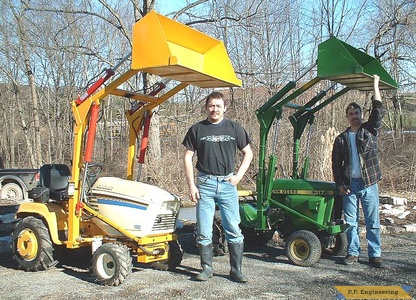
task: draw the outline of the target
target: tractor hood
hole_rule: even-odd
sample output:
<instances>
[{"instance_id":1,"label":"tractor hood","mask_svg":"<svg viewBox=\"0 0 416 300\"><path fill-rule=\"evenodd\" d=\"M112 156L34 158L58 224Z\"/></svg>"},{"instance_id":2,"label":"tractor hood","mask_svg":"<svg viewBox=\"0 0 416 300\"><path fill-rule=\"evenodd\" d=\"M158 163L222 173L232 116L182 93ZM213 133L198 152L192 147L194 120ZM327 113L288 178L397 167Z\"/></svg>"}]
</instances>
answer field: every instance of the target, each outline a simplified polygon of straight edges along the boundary
<instances>
[{"instance_id":1,"label":"tractor hood","mask_svg":"<svg viewBox=\"0 0 416 300\"><path fill-rule=\"evenodd\" d=\"M171 193L165 190L152 185L140 182L118 178L112 177L101 177L96 181L91 190L91 194L95 196L109 196L123 199L128 200L137 201L142 203L149 204L158 201L178 200L178 197Z\"/></svg>"},{"instance_id":2,"label":"tractor hood","mask_svg":"<svg viewBox=\"0 0 416 300\"><path fill-rule=\"evenodd\" d=\"M334 195L335 185L333 182L319 181L313 180L295 179L297 180L289 179L278 179L274 181L273 187L272 194L296 195L318 195L322 196L329 195Z\"/></svg>"},{"instance_id":3,"label":"tractor hood","mask_svg":"<svg viewBox=\"0 0 416 300\"><path fill-rule=\"evenodd\" d=\"M111 177L101 177L94 184L90 194L88 205L95 210L122 228L128 231L132 234L140 237L152 235L172 233L175 229L176 222L180 207L180 200L177 196L162 189L151 185L140 182ZM117 229L104 222L98 218L93 218L93 222L97 224L104 232L110 236L123 236Z\"/></svg>"}]
</instances>

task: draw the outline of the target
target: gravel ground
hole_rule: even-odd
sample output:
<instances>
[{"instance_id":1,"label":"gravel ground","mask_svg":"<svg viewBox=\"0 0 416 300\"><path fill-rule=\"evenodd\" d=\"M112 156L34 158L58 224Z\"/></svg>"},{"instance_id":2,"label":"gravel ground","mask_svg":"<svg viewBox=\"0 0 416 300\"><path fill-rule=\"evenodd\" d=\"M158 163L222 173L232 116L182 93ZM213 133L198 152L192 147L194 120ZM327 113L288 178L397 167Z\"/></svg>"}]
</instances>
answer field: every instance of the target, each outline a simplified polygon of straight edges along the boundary
<instances>
[{"instance_id":1,"label":"gravel ground","mask_svg":"<svg viewBox=\"0 0 416 300\"><path fill-rule=\"evenodd\" d=\"M335 286L405 286L410 288L409 293L416 300L416 233L388 231L382 235L383 249L383 257L385 261L385 268L377 269L370 267L365 251L360 258L360 262L351 266L340 265L341 257L324 256L314 267L299 267L291 264L285 256L284 243L280 241L268 245L246 246L244 253L243 270L249 281L244 284L235 283L228 278L229 266L229 255L214 257L214 277L206 282L198 282L191 280L200 270L198 251L195 244L192 231L193 227L192 222L186 224L179 232L179 240L184 252L182 263L175 272L166 272L154 270L144 265L135 264L133 270L124 283L117 287L100 286L96 283L91 271L91 255L85 251L68 250L60 264L50 270L39 272L26 272L19 269L9 254L0 251L0 299L153 299L297 299L345 299L337 297L338 292ZM11 232L13 225L4 219L16 210L17 206L1 206L0 231L0 240ZM407 221L415 222L415 214L413 210ZM396 218L396 224L403 222ZM364 241L362 248L367 248Z\"/></svg>"},{"instance_id":2,"label":"gravel ground","mask_svg":"<svg viewBox=\"0 0 416 300\"><path fill-rule=\"evenodd\" d=\"M289 264L282 243L276 243L271 246L247 246L244 253L243 269L249 281L243 285L229 281L228 274L229 268L228 255L213 258L214 277L206 282L196 282L191 279L199 270L199 258L192 234L185 226L180 235L180 242L184 251L184 256L181 266L174 272L153 270L143 265L134 265L133 273L129 275L124 283L117 287L100 286L95 281L89 269L90 263L90 255L73 250L67 253L63 262L54 268L40 272L26 272L18 269L14 261L7 255L2 255L0 262L0 299L162 299L327 299L336 299L338 292L334 286L365 286L369 285L382 286L410 286L409 295L416 298L416 233L407 233L383 235L383 257L387 263L384 269L376 269L368 265L365 253L360 257L361 261L351 266L346 266L339 263L342 258L324 257L313 267L300 267Z\"/></svg>"}]
</instances>

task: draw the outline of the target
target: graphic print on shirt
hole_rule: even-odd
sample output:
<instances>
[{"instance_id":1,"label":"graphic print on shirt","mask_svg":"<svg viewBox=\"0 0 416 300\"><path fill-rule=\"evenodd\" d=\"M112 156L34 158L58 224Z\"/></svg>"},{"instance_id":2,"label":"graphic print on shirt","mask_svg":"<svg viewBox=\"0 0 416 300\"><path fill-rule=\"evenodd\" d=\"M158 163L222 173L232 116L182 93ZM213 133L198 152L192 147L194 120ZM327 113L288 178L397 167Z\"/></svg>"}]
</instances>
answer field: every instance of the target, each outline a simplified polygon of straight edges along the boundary
<instances>
[{"instance_id":1,"label":"graphic print on shirt","mask_svg":"<svg viewBox=\"0 0 416 300\"><path fill-rule=\"evenodd\" d=\"M235 139L236 138L229 135L212 135L210 136L201 137L200 141L215 142L225 142L234 141Z\"/></svg>"}]
</instances>

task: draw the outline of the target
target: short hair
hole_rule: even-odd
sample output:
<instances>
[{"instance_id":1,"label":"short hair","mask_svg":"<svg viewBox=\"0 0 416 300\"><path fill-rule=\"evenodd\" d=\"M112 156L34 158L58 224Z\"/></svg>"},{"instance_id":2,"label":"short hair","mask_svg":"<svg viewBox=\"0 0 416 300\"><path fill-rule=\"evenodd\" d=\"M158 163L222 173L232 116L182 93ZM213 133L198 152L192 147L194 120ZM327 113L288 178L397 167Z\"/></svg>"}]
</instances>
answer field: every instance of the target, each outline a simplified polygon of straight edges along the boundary
<instances>
[{"instance_id":1,"label":"short hair","mask_svg":"<svg viewBox=\"0 0 416 300\"><path fill-rule=\"evenodd\" d=\"M226 100L224 98L223 94L219 92L213 92L209 94L206 98L205 103L205 107L207 107L208 103L211 99L222 99L224 102L224 106L225 108L227 103Z\"/></svg>"},{"instance_id":2,"label":"short hair","mask_svg":"<svg viewBox=\"0 0 416 300\"><path fill-rule=\"evenodd\" d=\"M354 102L351 102L351 103L347 105L345 112L348 117L348 110L351 109L359 109L360 113L362 112L361 106Z\"/></svg>"}]
</instances>

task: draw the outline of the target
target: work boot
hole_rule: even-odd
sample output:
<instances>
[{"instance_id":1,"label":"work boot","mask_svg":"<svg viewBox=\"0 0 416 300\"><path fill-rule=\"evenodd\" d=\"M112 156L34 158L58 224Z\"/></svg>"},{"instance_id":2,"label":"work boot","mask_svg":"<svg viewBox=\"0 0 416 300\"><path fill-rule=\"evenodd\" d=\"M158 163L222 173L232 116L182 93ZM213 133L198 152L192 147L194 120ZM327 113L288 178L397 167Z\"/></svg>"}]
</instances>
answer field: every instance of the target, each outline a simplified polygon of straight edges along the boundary
<instances>
[{"instance_id":1,"label":"work boot","mask_svg":"<svg viewBox=\"0 0 416 300\"><path fill-rule=\"evenodd\" d=\"M200 252L200 256L202 271L196 276L195 280L200 281L206 281L213 276L212 263L213 251L212 244L206 245L202 245L198 244L199 252Z\"/></svg>"},{"instance_id":2,"label":"work boot","mask_svg":"<svg viewBox=\"0 0 416 300\"><path fill-rule=\"evenodd\" d=\"M370 257L369 259L369 263L374 267L379 268L383 268L384 266L384 265L383 261L381 257Z\"/></svg>"},{"instance_id":3,"label":"work boot","mask_svg":"<svg viewBox=\"0 0 416 300\"><path fill-rule=\"evenodd\" d=\"M242 269L241 271L243 253L244 245L243 243L228 243L228 247L230 259L230 264L231 268L230 273L230 277L235 281L240 283L244 283L248 281L247 280L246 278L242 273Z\"/></svg>"},{"instance_id":4,"label":"work boot","mask_svg":"<svg viewBox=\"0 0 416 300\"><path fill-rule=\"evenodd\" d=\"M343 262L343 264L348 265L350 265L356 262L358 262L358 256L356 256L348 254L344 259Z\"/></svg>"}]
</instances>

